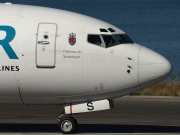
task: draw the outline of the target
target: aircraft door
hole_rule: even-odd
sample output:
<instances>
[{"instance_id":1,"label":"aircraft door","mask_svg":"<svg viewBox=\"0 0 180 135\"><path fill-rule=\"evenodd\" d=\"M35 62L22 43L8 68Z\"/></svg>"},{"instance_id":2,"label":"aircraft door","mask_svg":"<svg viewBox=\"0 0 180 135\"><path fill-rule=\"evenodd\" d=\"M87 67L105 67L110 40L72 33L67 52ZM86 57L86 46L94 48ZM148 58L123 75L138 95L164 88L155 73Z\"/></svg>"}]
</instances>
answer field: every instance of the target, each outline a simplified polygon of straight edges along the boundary
<instances>
[{"instance_id":1,"label":"aircraft door","mask_svg":"<svg viewBox=\"0 0 180 135\"><path fill-rule=\"evenodd\" d=\"M37 33L36 50L36 66L39 68L53 68L55 67L56 57L56 45L57 27L58 27L57 24L51 23L39 23Z\"/></svg>"}]
</instances>

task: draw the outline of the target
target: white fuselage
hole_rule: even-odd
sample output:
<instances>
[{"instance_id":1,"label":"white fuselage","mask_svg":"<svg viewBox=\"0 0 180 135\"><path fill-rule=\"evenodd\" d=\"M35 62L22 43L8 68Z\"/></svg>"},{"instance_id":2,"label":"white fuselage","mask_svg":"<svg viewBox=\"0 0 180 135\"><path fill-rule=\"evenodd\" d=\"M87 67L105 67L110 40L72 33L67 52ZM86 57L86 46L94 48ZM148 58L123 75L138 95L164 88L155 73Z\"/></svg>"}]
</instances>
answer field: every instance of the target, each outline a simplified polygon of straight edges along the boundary
<instances>
[{"instance_id":1,"label":"white fuselage","mask_svg":"<svg viewBox=\"0 0 180 135\"><path fill-rule=\"evenodd\" d=\"M9 35L2 29L6 26L11 27L15 29L15 36L10 43L11 46L18 58L19 59L12 58L9 57L2 45L0 45L0 104L59 104L92 100L111 99L125 95L143 88L158 82L167 77L171 70L171 65L166 59L153 51L146 48L135 43L122 44L107 48L102 47L92 44L87 41L87 35L92 34L103 35L122 34L126 33L112 25L96 19L82 15L66 11L54 9L33 6L11 5L0 4L0 43L4 45L3 39ZM111 28L117 32L100 32L100 28L106 29Z\"/></svg>"}]
</instances>

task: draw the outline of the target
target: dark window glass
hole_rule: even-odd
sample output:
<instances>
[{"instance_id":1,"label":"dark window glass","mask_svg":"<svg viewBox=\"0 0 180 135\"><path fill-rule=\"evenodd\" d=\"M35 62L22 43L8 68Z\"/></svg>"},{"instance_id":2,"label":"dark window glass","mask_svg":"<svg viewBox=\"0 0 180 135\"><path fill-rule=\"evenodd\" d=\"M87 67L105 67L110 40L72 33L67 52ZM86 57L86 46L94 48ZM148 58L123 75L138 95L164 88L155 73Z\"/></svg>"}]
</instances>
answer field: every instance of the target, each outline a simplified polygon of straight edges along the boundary
<instances>
[{"instance_id":1,"label":"dark window glass","mask_svg":"<svg viewBox=\"0 0 180 135\"><path fill-rule=\"evenodd\" d=\"M112 35L102 35L104 40L104 42L106 46L106 48L114 46L118 44L115 40Z\"/></svg>"},{"instance_id":2,"label":"dark window glass","mask_svg":"<svg viewBox=\"0 0 180 135\"><path fill-rule=\"evenodd\" d=\"M100 32L109 32L105 29L100 29Z\"/></svg>"},{"instance_id":3,"label":"dark window glass","mask_svg":"<svg viewBox=\"0 0 180 135\"><path fill-rule=\"evenodd\" d=\"M114 29L110 28L107 29L111 32L116 32Z\"/></svg>"},{"instance_id":4,"label":"dark window glass","mask_svg":"<svg viewBox=\"0 0 180 135\"><path fill-rule=\"evenodd\" d=\"M125 43L133 43L133 42L126 34L122 34L120 35L114 35L114 36L118 42L122 44Z\"/></svg>"},{"instance_id":5,"label":"dark window glass","mask_svg":"<svg viewBox=\"0 0 180 135\"><path fill-rule=\"evenodd\" d=\"M98 35L88 35L88 42L94 44L101 46L102 46L102 42L100 36Z\"/></svg>"}]
</instances>

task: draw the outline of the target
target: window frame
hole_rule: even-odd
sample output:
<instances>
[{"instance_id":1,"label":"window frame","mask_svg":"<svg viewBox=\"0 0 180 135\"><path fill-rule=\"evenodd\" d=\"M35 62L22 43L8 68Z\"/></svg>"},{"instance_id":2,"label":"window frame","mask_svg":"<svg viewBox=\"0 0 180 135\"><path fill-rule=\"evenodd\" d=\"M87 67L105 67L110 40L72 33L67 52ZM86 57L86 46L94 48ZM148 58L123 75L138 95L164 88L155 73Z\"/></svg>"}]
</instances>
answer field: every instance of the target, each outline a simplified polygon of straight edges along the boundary
<instances>
[{"instance_id":1,"label":"window frame","mask_svg":"<svg viewBox=\"0 0 180 135\"><path fill-rule=\"evenodd\" d=\"M116 38L115 39L114 34L100 34L102 38L105 48L110 48L115 46L120 45L120 44ZM112 36L112 37L117 44L110 47L107 47L104 40L103 35L108 36Z\"/></svg>"},{"instance_id":2,"label":"window frame","mask_svg":"<svg viewBox=\"0 0 180 135\"><path fill-rule=\"evenodd\" d=\"M133 44L135 42L126 34L113 34L113 36L119 44L129 44L127 43L120 43L118 40L118 38L117 40L115 36L119 35L122 36L120 35L125 35L133 42L128 42ZM122 37L123 39L125 38L123 37Z\"/></svg>"},{"instance_id":3,"label":"window frame","mask_svg":"<svg viewBox=\"0 0 180 135\"><path fill-rule=\"evenodd\" d=\"M124 33L125 34L119 34L121 33L117 34L96 34L88 33L87 36L87 40L86 38L87 43L97 46L103 48L109 48L119 45L124 44L128 44L126 43L120 43L118 40L118 38L117 40L115 36L118 35L126 35L132 42L131 41L132 45L134 42L128 35ZM88 38L90 35L99 36L102 43L102 46L100 45L95 44L88 41ZM108 47L107 47L104 40L103 35L106 36L112 36L113 40L118 44Z\"/></svg>"},{"instance_id":4,"label":"window frame","mask_svg":"<svg viewBox=\"0 0 180 135\"><path fill-rule=\"evenodd\" d=\"M102 34L90 34L91 33L87 34L87 43L97 46L102 48L106 48L105 43L104 45L104 41L101 35ZM102 46L100 45L95 44L88 41L88 39L89 35L93 35L97 36L95 35L99 36L102 43Z\"/></svg>"}]
</instances>

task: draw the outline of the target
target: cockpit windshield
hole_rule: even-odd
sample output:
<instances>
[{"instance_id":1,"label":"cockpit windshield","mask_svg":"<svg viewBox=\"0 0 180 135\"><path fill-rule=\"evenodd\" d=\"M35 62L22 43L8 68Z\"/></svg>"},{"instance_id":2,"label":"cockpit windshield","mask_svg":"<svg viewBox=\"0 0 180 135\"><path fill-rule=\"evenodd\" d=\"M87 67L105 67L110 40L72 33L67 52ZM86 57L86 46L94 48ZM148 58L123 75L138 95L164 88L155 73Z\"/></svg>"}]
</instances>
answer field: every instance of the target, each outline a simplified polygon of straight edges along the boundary
<instances>
[{"instance_id":1,"label":"cockpit windshield","mask_svg":"<svg viewBox=\"0 0 180 135\"><path fill-rule=\"evenodd\" d=\"M120 44L129 43L133 43L133 41L125 34L120 34L118 35L114 35L114 36L116 39L116 41L117 39Z\"/></svg>"},{"instance_id":2,"label":"cockpit windshield","mask_svg":"<svg viewBox=\"0 0 180 135\"><path fill-rule=\"evenodd\" d=\"M102 35L102 37L103 37L106 48L111 47L119 44L118 43L115 39L114 39L112 35Z\"/></svg>"},{"instance_id":3,"label":"cockpit windshield","mask_svg":"<svg viewBox=\"0 0 180 135\"><path fill-rule=\"evenodd\" d=\"M125 34L119 34L115 35L102 35L102 37L103 37L106 48L118 45L119 44L133 43L133 41Z\"/></svg>"},{"instance_id":4,"label":"cockpit windshield","mask_svg":"<svg viewBox=\"0 0 180 135\"><path fill-rule=\"evenodd\" d=\"M126 34L122 34L108 35L103 35L105 34L99 35L89 34L88 37L88 42L92 44L97 45L101 47L107 48L115 46L120 44L124 44L133 43L133 42Z\"/></svg>"}]
</instances>

